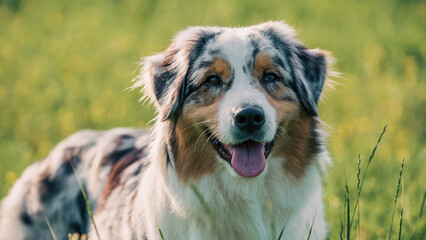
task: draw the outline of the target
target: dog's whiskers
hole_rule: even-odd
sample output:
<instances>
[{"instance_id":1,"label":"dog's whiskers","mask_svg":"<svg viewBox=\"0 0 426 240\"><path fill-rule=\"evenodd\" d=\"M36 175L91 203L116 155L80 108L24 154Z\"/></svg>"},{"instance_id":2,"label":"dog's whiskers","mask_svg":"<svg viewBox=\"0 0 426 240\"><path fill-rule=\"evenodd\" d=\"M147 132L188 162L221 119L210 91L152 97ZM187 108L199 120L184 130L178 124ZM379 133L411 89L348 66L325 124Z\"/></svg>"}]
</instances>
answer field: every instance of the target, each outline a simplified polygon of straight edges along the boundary
<instances>
[{"instance_id":1,"label":"dog's whiskers","mask_svg":"<svg viewBox=\"0 0 426 240\"><path fill-rule=\"evenodd\" d=\"M209 130L207 129L205 130L201 133L197 139L196 143L195 141L194 149L194 153L196 152L197 148L197 146L199 142L202 137L202 136L206 135L207 137L206 143L207 141L208 143L208 139L209 140L211 136L210 136L207 134ZM202 147L199 149L203 149L205 145L205 142Z\"/></svg>"},{"instance_id":2,"label":"dog's whiskers","mask_svg":"<svg viewBox=\"0 0 426 240\"><path fill-rule=\"evenodd\" d=\"M185 131L189 129L190 128L206 123L211 122L218 122L218 120L216 119L210 119L206 120L195 123L194 124L187 127L182 130Z\"/></svg>"},{"instance_id":3,"label":"dog's whiskers","mask_svg":"<svg viewBox=\"0 0 426 240\"><path fill-rule=\"evenodd\" d=\"M203 145L202 148L204 148L205 144L214 136L218 133L218 130L217 129L214 125L214 129L216 129L216 130L213 131L210 136L207 137L207 139Z\"/></svg>"}]
</instances>

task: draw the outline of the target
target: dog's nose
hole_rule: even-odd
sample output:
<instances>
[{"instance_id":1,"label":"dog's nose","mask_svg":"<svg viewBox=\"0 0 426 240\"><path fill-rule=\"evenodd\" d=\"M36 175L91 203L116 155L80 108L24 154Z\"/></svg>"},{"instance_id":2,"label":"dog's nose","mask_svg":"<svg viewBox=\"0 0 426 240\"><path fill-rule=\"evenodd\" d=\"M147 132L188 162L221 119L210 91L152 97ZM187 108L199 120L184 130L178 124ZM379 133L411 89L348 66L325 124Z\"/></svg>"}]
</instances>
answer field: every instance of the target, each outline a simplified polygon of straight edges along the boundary
<instances>
[{"instance_id":1,"label":"dog's nose","mask_svg":"<svg viewBox=\"0 0 426 240\"><path fill-rule=\"evenodd\" d=\"M240 111L235 112L234 118L234 122L240 129L248 132L251 133L261 128L264 123L265 123L265 119L263 110L257 107L247 107L249 108L245 108L238 110Z\"/></svg>"}]
</instances>

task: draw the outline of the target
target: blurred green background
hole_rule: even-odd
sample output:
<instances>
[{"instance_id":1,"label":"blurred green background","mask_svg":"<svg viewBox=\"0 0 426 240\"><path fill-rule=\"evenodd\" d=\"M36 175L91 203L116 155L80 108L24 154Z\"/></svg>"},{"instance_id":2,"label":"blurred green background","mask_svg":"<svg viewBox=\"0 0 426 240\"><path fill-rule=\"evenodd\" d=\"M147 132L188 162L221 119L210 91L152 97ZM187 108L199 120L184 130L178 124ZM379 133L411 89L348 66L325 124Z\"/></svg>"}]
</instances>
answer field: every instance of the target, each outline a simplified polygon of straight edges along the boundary
<instances>
[{"instance_id":1,"label":"blurred green background","mask_svg":"<svg viewBox=\"0 0 426 240\"><path fill-rule=\"evenodd\" d=\"M419 222L418 216L426 183L426 105L426 1L366 0L323 1L309 0L290 1L228 0L205 1L123 0L62 1L40 0L0 0L0 198L4 196L26 166L46 156L52 147L68 135L85 128L106 129L121 126L146 127L153 114L153 107L138 103L139 94L125 90L134 76L139 58L165 49L176 32L190 25L210 25L243 26L270 20L284 20L297 29L301 40L309 47L329 50L337 60L335 68L343 74L335 90L329 91L320 106L321 117L330 126L326 129L330 134L329 148L335 165L327 171L324 196L331 239L337 239L343 214L344 182L347 177L352 198L356 193L356 177L357 155L361 155L364 169L369 155L384 125L390 124L372 163L365 183L361 201L361 231L358 239L372 239L383 238L388 234L401 159L405 158L403 198L399 198L394 229L398 230L399 208L404 205L403 239L409 238L418 226L420 239L426 236L424 216Z\"/></svg>"}]
</instances>

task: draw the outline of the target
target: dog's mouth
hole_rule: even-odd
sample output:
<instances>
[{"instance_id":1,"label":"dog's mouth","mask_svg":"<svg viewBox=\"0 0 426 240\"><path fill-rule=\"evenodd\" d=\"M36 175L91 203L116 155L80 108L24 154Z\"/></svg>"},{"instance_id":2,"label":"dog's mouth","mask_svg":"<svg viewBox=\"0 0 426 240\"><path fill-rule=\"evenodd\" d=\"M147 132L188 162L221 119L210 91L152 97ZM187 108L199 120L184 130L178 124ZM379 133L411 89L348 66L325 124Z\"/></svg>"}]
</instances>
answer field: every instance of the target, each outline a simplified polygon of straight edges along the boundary
<instances>
[{"instance_id":1,"label":"dog's mouth","mask_svg":"<svg viewBox=\"0 0 426 240\"><path fill-rule=\"evenodd\" d=\"M213 134L209 134L209 138L212 143L213 147L222 159L228 162L235 171L237 173L241 176L248 178L255 177L262 173L264 171L266 164L266 160L270 153L274 144L273 141L267 143L263 143L251 140L246 141L239 144L231 145L226 145L220 142Z\"/></svg>"}]
</instances>

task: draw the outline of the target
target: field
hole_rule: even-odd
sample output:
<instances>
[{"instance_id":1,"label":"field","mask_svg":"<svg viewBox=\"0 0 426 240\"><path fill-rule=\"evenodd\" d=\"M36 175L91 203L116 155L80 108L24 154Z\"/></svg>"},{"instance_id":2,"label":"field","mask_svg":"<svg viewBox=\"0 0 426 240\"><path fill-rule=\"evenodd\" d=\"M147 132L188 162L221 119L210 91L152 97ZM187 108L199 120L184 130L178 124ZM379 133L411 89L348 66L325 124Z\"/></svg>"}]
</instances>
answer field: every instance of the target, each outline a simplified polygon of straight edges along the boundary
<instances>
[{"instance_id":1,"label":"field","mask_svg":"<svg viewBox=\"0 0 426 240\"><path fill-rule=\"evenodd\" d=\"M190 25L216 25L237 26L248 25L270 20L284 20L298 30L299 36L308 47L330 50L337 61L334 68L343 74L335 90L328 91L320 106L320 115L329 126L326 130L330 134L329 147L334 163L327 173L324 198L331 239L338 239L345 206L345 179L348 183L352 209L356 194L358 153L361 158L361 167L364 172L369 157L384 126L388 127L368 171L360 201L360 231L352 234L359 239L388 239L401 162L405 158L404 171L396 210L392 239L398 238L400 208L404 207L401 239L410 239L417 227L417 239L426 239L425 217L419 217L426 184L426 1L366 0L328 1L303 0L297 1L269 0L264 1L242 0L191 1L139 0L50 1L46 0L0 0L0 199L4 196L26 166L46 156L55 144L68 135L80 129L105 129L121 126L146 127L153 116L153 107L138 103L139 93L124 90L130 86L140 58L165 49L174 33Z\"/></svg>"}]
</instances>

